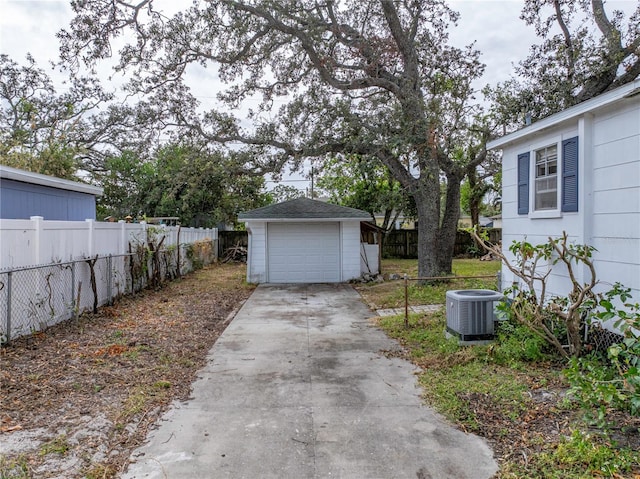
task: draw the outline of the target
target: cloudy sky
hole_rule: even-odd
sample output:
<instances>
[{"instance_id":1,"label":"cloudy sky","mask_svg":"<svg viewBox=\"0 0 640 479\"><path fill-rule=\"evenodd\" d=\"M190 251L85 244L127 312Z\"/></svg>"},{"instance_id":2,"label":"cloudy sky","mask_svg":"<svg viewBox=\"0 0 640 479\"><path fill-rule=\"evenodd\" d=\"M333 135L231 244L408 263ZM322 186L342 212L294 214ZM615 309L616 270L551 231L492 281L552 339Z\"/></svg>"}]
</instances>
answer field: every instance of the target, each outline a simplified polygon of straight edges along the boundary
<instances>
[{"instance_id":1,"label":"cloudy sky","mask_svg":"<svg viewBox=\"0 0 640 479\"><path fill-rule=\"evenodd\" d=\"M519 18L522 0L450 0L453 9L461 12L461 19L458 26L451 29L451 42L459 47L475 41L477 47L482 53L482 61L488 66L479 86L494 84L508 79L513 70L513 64L525 58L531 45L537 41L532 27L528 27ZM0 53L9 54L15 61L22 62L29 51L41 67L46 67L49 61L57 59L58 51L56 32L65 27L73 16L68 0L0 0ZM638 0L609 0L606 5L629 11L634 9ZM182 1L185 6L191 3L186 0L167 0L167 8L176 9Z\"/></svg>"},{"instance_id":2,"label":"cloudy sky","mask_svg":"<svg viewBox=\"0 0 640 479\"><path fill-rule=\"evenodd\" d=\"M455 0L451 2L453 8L461 12L462 16L459 26L451 31L452 42L460 46L476 40L477 46L483 53L483 61L488 65L482 84L493 83L507 79L512 71L512 64L525 57L529 47L535 39L533 29L527 27L518 19L522 2L515 0ZM73 16L67 0L0 0L0 52L8 54L15 60L21 62L29 51L33 55L41 67L46 67L48 60L55 60L58 54L55 33L66 25Z\"/></svg>"},{"instance_id":3,"label":"cloudy sky","mask_svg":"<svg viewBox=\"0 0 640 479\"><path fill-rule=\"evenodd\" d=\"M532 28L525 25L519 18L522 0L450 0L451 7L461 13L461 19L457 27L451 29L451 42L460 47L476 41L476 48L482 52L482 61L487 65L484 76L478 83L478 87L507 80L513 72L513 65L527 56L530 46L538 41ZM48 62L58 58L58 46L55 33L66 26L73 16L68 0L0 0L0 52L10 55L16 62L23 63L26 54L30 52L42 68L48 67ZM200 71L195 81L189 82L196 95L203 104L211 103L215 94L210 88L215 82L214 70ZM636 0L610 0L607 5L628 10L635 8ZM186 0L172 0L167 4L174 9L183 1L185 6L191 3ZM102 68L103 76L108 76L108 69ZM51 77L56 79L56 73L50 72Z\"/></svg>"}]
</instances>

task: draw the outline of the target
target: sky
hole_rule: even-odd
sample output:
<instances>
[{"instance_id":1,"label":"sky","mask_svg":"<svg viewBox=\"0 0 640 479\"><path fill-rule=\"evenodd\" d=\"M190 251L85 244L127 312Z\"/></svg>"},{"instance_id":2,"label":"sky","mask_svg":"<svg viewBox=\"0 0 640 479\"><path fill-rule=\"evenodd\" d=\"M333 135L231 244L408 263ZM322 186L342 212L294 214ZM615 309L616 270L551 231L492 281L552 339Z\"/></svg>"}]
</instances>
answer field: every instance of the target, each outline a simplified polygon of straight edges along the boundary
<instances>
[{"instance_id":1,"label":"sky","mask_svg":"<svg viewBox=\"0 0 640 479\"><path fill-rule=\"evenodd\" d=\"M462 14L458 26L450 29L451 44L460 47L475 42L476 48L482 52L481 61L486 64L485 75L475 84L478 89L487 84L495 85L508 79L513 73L513 65L526 58L531 45L539 41L532 27L526 25L519 17L523 2L519 0L450 0L450 6ZM41 68L47 69L49 61L58 59L58 46L55 34L67 25L73 15L68 0L0 0L0 53L11 55L13 60L22 63L27 53L31 53ZM217 83L213 69L205 70L200 69L190 84L195 94L203 104L211 103L215 94L211 87ZM609 4L621 5L633 9L637 0L611 0ZM187 0L168 0L171 9L183 2L186 7L192 3ZM99 70L105 78L109 76L108 68L104 66ZM55 72L47 71L53 79L57 78Z\"/></svg>"},{"instance_id":2,"label":"sky","mask_svg":"<svg viewBox=\"0 0 640 479\"><path fill-rule=\"evenodd\" d=\"M518 18L522 4L520 0L453 0L449 2L453 9L459 11L462 16L458 27L451 30L451 42L459 47L475 41L478 49L483 52L482 59L487 66L482 85L506 80L512 71L512 65L526 56L529 47L536 39L532 28L527 26ZM40 66L44 67L49 60L56 59L58 54L56 32L65 27L73 16L68 0L0 0L0 53L7 53L16 61L22 61L28 52L34 56ZM183 0L186 6L191 3ZM174 0L173 7L178 2Z\"/></svg>"}]
</instances>

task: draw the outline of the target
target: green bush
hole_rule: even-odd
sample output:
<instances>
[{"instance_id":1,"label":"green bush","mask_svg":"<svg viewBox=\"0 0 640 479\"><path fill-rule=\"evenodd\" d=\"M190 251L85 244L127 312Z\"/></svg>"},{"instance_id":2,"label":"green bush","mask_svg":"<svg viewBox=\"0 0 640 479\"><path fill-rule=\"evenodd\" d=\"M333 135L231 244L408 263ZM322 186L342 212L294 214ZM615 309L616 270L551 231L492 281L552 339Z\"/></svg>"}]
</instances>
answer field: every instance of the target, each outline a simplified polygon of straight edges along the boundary
<instances>
[{"instance_id":1,"label":"green bush","mask_svg":"<svg viewBox=\"0 0 640 479\"><path fill-rule=\"evenodd\" d=\"M572 358L564 373L571 386L569 394L570 399L577 402L580 407L584 410L586 419L600 427L605 427L607 412L609 408L625 409L625 397L621 392L622 380L617 373L616 368L612 366L604 355L596 352L580 358Z\"/></svg>"},{"instance_id":2,"label":"green bush","mask_svg":"<svg viewBox=\"0 0 640 479\"><path fill-rule=\"evenodd\" d=\"M601 427L607 427L607 410L614 409L630 413L635 416L640 416L640 305L629 303L630 290L616 283L612 289L602 294L598 302L599 310L593 315L597 320L604 321L614 320L614 324L623 335L622 341L609 347L606 354L597 352L581 358L574 358L564 372L571 386L571 395L586 412L586 417Z\"/></svg>"},{"instance_id":3,"label":"green bush","mask_svg":"<svg viewBox=\"0 0 640 479\"><path fill-rule=\"evenodd\" d=\"M539 336L532 333L530 329L512 319L506 319L498 323L496 334L496 342L493 348L493 358L496 363L501 364L511 364L518 361L527 362L538 362L550 359L552 356L547 343L544 339Z\"/></svg>"}]
</instances>

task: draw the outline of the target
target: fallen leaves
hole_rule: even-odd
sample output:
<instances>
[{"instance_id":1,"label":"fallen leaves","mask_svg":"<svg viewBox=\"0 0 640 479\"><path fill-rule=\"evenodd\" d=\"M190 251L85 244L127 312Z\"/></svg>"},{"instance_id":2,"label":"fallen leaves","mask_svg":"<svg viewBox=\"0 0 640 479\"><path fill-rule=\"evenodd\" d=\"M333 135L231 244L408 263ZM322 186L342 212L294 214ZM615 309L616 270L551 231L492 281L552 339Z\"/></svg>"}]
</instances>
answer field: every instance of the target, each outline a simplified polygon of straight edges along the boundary
<instances>
[{"instance_id":1,"label":"fallen leaves","mask_svg":"<svg viewBox=\"0 0 640 479\"><path fill-rule=\"evenodd\" d=\"M114 344L108 346L105 348L100 348L93 352L93 356L116 356L120 355L129 349L127 346Z\"/></svg>"},{"instance_id":2,"label":"fallen leaves","mask_svg":"<svg viewBox=\"0 0 640 479\"><path fill-rule=\"evenodd\" d=\"M15 457L26 457L35 477L85 477L92 471L108 471L99 477L112 478L125 468L131 450L144 440L147 430L174 399L187 399L196 371L204 365L210 348L227 325L227 316L251 293L252 287L244 283L245 270L243 264L213 265L168 285L158 291L147 291L121 300L118 304L61 324L35 336L19 339L0 349L0 389L2 393L0 432L3 442L16 434L43 429L49 431L40 438L41 444L63 432L69 437L87 437L73 442L66 456L73 455L78 459L70 470L69 463L56 462L55 455L40 456L37 447L21 451ZM101 433L83 434L92 418L106 418L100 423Z\"/></svg>"}]
</instances>

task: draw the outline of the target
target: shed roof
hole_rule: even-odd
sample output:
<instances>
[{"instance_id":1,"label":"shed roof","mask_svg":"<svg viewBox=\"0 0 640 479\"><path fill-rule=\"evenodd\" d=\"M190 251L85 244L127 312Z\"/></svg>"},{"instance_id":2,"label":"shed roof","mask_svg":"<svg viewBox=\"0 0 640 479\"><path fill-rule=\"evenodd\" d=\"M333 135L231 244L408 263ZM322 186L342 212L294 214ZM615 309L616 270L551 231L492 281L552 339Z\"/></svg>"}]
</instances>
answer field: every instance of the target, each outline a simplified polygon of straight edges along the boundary
<instances>
[{"instance_id":1,"label":"shed roof","mask_svg":"<svg viewBox=\"0 0 640 479\"><path fill-rule=\"evenodd\" d=\"M582 115L613 104L622 101L635 97L636 102L640 93L640 78L620 87L597 96L540 120L528 126L487 143L487 150L497 149L518 141L532 134L536 133L572 120Z\"/></svg>"},{"instance_id":2,"label":"shed roof","mask_svg":"<svg viewBox=\"0 0 640 479\"><path fill-rule=\"evenodd\" d=\"M238 214L238 220L267 220L334 219L368 220L372 217L365 211L353 208L345 207L307 198L298 198L259 208Z\"/></svg>"},{"instance_id":3,"label":"shed roof","mask_svg":"<svg viewBox=\"0 0 640 479\"><path fill-rule=\"evenodd\" d=\"M0 165L0 178L32 184L67 190L99 196L103 195L103 188L98 187L74 181L67 180L51 176L36 173L11 167Z\"/></svg>"}]
</instances>

